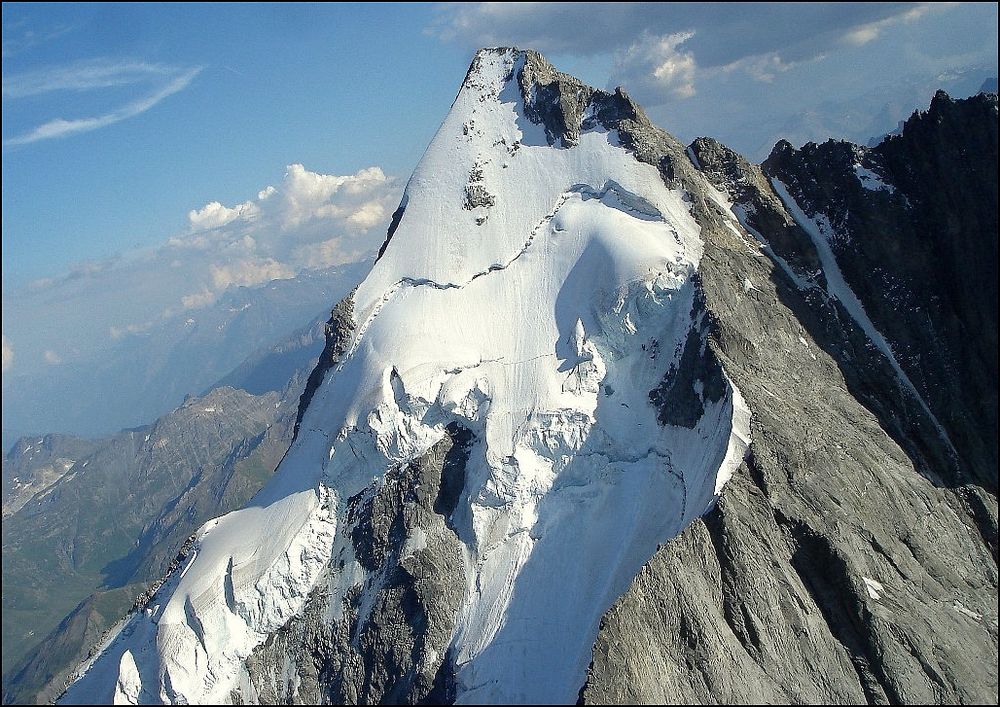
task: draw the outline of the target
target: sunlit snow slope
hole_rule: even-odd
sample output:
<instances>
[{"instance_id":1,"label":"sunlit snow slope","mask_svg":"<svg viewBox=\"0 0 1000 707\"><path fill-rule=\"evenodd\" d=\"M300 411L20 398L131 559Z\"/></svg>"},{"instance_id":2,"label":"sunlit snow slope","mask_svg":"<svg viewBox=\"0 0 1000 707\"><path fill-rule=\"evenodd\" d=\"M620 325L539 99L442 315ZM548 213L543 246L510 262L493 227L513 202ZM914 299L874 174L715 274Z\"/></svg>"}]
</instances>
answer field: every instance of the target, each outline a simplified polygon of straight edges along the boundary
<instances>
[{"instance_id":1,"label":"sunlit snow slope","mask_svg":"<svg viewBox=\"0 0 1000 707\"><path fill-rule=\"evenodd\" d=\"M669 190L656 169L639 161L596 121L572 147L551 146L543 129L527 118L517 78L526 55L510 49L479 52L451 111L409 181L401 219L383 255L353 297L353 330L345 358L327 372L304 414L298 437L269 485L244 509L213 521L200 530L190 556L143 611L126 622L65 696L65 702L148 701L218 703L255 698L243 663L253 650L299 611L323 568L334 568L338 593L329 621L338 621L337 603L351 587L365 586L366 573L353 554L347 499L379 484L386 470L418 458L446 435L445 426L456 422L475 436L453 525L465 549L466 589L451 640L458 702L574 702L585 677L600 618L655 549L707 510L747 449L750 415L738 391L723 376L721 394L713 397L695 383L704 413L688 427L662 423L650 396L701 330L696 273L703 246L683 192Z\"/></svg>"}]
</instances>

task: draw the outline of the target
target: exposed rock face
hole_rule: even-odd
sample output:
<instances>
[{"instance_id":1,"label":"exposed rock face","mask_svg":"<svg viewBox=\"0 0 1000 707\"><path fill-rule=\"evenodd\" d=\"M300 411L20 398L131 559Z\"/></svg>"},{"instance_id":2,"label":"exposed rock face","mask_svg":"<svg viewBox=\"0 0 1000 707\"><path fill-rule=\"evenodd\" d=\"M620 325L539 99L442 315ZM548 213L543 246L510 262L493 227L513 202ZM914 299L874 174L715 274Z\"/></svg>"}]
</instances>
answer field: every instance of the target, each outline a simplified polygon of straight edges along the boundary
<instances>
[{"instance_id":1,"label":"exposed rock face","mask_svg":"<svg viewBox=\"0 0 1000 707\"><path fill-rule=\"evenodd\" d=\"M623 92L600 92L556 71L535 52L485 50L476 56L459 99L515 106L447 120L437 140L483 144L497 149L445 173L415 173L372 275L332 316L323 357L303 396L297 440L271 485L252 507L205 526L193 545L192 558L66 693L67 702L134 696L175 701L210 696L235 702L394 703L485 701L869 703L994 701L997 689L996 314L996 97L954 103L941 97L897 137L870 151L836 144L795 153L780 145L762 171L710 139L686 147L655 126ZM508 301L506 289L486 290L498 312L540 297L576 232L601 233L602 218L634 236L591 265L585 256L605 242L586 240L552 302L560 328L550 333L544 310L518 336L541 339L542 354L488 357L479 348L466 364L439 366L475 338L477 322L447 320L447 329L419 329L426 311L444 301L457 310L483 283L516 276L536 289ZM527 234L498 230L497 221L520 218L500 174L527 158L538 175L569 163L550 212ZM956 178L961 152L980 151L995 190L955 202L929 195L934 183ZM509 367L542 390L542 359L559 371L559 410L508 408ZM936 228L951 224L980 256L976 263L942 245L911 263L891 259ZM656 261L672 279L643 279L622 262L651 231L679 248ZM964 407L973 393L935 384L935 367L949 365L992 393L980 407ZM442 212L462 222L461 240L427 238L417 221ZM935 257L952 258L955 278L946 291L914 293L934 276ZM472 232L518 244L512 258L466 248ZM396 273L393 251L417 244L432 254L409 252L430 272ZM607 300L587 299L617 267L628 275ZM496 114L516 121L520 136L483 134ZM924 316L955 338L941 343L917 328ZM861 281L881 262L891 293ZM425 343L464 327L469 335L435 349ZM494 197L466 207L471 183ZM430 179L441 202L413 198ZM591 175L592 164L618 166L622 173ZM921 132L943 121L968 129ZM993 298L972 296L991 278ZM922 174L919 188L893 176ZM269 535L243 547L262 523ZM868 265L847 266L860 247ZM981 328L985 341L961 345ZM278 544L271 536L301 526ZM948 214L957 204L977 214Z\"/></svg>"},{"instance_id":2,"label":"exposed rock face","mask_svg":"<svg viewBox=\"0 0 1000 707\"><path fill-rule=\"evenodd\" d=\"M253 653L246 666L259 703L406 704L447 702L454 698L452 661L448 653L452 630L465 588L462 547L450 519L462 487L472 434L453 424L447 437L410 465L387 473L385 484L373 494L358 494L347 506L356 523L352 536L355 553L370 574L366 586L352 593L337 621L330 621L339 610L330 604L337 578L327 573L311 594L305 610Z\"/></svg>"},{"instance_id":3,"label":"exposed rock face","mask_svg":"<svg viewBox=\"0 0 1000 707\"><path fill-rule=\"evenodd\" d=\"M326 373L341 360L346 352L355 326L353 316L353 294L349 294L332 308L330 318L324 326L325 344L318 362L309 375L299 401L294 428L294 435L298 434L303 415Z\"/></svg>"},{"instance_id":4,"label":"exposed rock face","mask_svg":"<svg viewBox=\"0 0 1000 707\"><path fill-rule=\"evenodd\" d=\"M901 135L890 136L872 149L833 141L796 150L780 142L763 166L767 174L783 183L806 215L822 217L837 232L830 245L844 279L857 296L876 328L884 335L902 367L950 439L957 458L952 471L936 467L947 485L973 482L997 493L997 268L997 105L995 95L981 94L958 102L939 91L927 112L908 120Z\"/></svg>"},{"instance_id":5,"label":"exposed rock face","mask_svg":"<svg viewBox=\"0 0 1000 707\"><path fill-rule=\"evenodd\" d=\"M755 411L752 456L727 488L718 507L657 553L605 618L582 699L588 702L826 702L855 703L992 702L997 692L996 447L996 97L954 102L939 94L928 112L911 118L900 137L890 138L870 152L841 143L805 147L800 154L781 144L763 167L809 199L808 214L824 213L850 236L833 242L845 278L912 378L960 451L957 460L914 396L901 388L896 371L866 338L842 303L829 297L815 245L784 207L759 170L713 141L695 141L692 157L729 197L772 258L762 258L732 235L710 231L701 276L718 326L710 344ZM863 186L853 166L883 167L884 189ZM946 196L953 188L968 190L962 198Z\"/></svg>"}]
</instances>

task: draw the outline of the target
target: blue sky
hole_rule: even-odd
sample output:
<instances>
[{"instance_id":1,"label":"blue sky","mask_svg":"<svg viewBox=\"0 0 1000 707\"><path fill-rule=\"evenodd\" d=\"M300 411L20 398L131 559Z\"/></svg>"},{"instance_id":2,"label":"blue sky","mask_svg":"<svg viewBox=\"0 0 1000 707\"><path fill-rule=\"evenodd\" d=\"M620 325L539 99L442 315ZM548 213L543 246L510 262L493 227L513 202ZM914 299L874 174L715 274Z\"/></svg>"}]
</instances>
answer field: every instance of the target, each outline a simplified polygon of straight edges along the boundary
<instances>
[{"instance_id":1,"label":"blue sky","mask_svg":"<svg viewBox=\"0 0 1000 707\"><path fill-rule=\"evenodd\" d=\"M4 367L62 365L75 353L52 349L71 329L82 350L93 352L126 332L147 331L163 318L210 305L226 287L256 284L360 257L377 247L406 179L446 113L477 46L512 44L541 50L558 67L602 88L621 84L641 102L655 121L684 140L707 133L760 160L779 137L798 143L833 136L863 141L891 128L940 88L971 94L997 67L997 6L993 4L633 4L165 5L3 4L2 234Z\"/></svg>"},{"instance_id":2,"label":"blue sky","mask_svg":"<svg viewBox=\"0 0 1000 707\"><path fill-rule=\"evenodd\" d=\"M156 93L175 79L197 72L184 87L140 114L92 131L3 148L3 280L15 283L56 274L73 261L96 259L139 246L153 246L186 226L186 212L209 201L240 202L281 177L287 164L304 161L312 169L345 175L376 163L395 175L411 170L461 82L468 59L465 48L446 44L420 31L431 19L428 7L317 6L311 7L156 6L3 5L4 41L3 139L16 138L55 118L73 119L99 116ZM39 73L88 68L95 64L106 66L114 81L116 68L132 65L161 66L170 71L133 84L85 90L59 90L8 99L8 83ZM8 56L8 39L31 32L38 41L13 43Z\"/></svg>"}]
</instances>

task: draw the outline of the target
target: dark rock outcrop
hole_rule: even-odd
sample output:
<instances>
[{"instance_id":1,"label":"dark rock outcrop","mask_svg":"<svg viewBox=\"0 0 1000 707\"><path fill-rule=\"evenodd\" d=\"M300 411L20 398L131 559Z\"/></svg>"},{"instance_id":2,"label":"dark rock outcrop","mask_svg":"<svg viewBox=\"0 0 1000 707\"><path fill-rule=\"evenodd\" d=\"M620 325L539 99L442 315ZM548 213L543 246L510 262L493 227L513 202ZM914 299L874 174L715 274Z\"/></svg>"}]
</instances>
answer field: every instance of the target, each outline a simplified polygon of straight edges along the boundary
<instances>
[{"instance_id":1,"label":"dark rock outcrop","mask_svg":"<svg viewBox=\"0 0 1000 707\"><path fill-rule=\"evenodd\" d=\"M451 702L453 666L447 649L465 586L461 541L450 525L449 508L453 508L456 480L462 477L473 436L455 423L448 426L448 436L411 464L388 471L380 485L347 501L346 521L352 524L353 553L369 576L342 607L331 606L329 582L336 581L331 573L311 593L305 610L257 649L246 664L260 703L405 704Z\"/></svg>"},{"instance_id":2,"label":"dark rock outcrop","mask_svg":"<svg viewBox=\"0 0 1000 707\"><path fill-rule=\"evenodd\" d=\"M353 315L353 291L334 306L324 330L326 343L317 363L310 374L300 397L294 428L293 440L297 434L304 414L315 392L322 383L327 371L336 366L342 359L348 349L355 326Z\"/></svg>"},{"instance_id":3,"label":"dark rock outcrop","mask_svg":"<svg viewBox=\"0 0 1000 707\"><path fill-rule=\"evenodd\" d=\"M858 297L872 321L889 342L899 362L945 430L958 457L954 470L940 474L948 484L976 483L996 494L997 442L997 103L995 95L980 94L958 102L939 91L926 112L916 114L905 123L901 134L889 136L872 150L836 140L796 150L780 142L763 166L768 175L783 182L806 214L824 216L839 234L831 245L845 280ZM885 186L873 188L866 171L882 176Z\"/></svg>"}]
</instances>

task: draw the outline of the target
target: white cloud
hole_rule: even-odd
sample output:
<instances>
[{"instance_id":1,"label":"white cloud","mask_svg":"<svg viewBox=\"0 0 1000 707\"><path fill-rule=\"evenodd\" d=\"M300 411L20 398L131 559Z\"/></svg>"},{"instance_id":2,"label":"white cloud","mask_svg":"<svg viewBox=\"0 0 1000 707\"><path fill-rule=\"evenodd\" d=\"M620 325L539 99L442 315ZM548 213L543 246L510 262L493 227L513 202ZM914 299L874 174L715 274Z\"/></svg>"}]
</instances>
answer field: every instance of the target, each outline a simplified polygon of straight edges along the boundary
<instances>
[{"instance_id":1,"label":"white cloud","mask_svg":"<svg viewBox=\"0 0 1000 707\"><path fill-rule=\"evenodd\" d=\"M387 220L396 198L395 180L391 179L377 166L363 169L352 175L335 175L312 172L300 164L290 164L279 187L269 186L258 192L257 198L232 207L213 201L188 213L192 233L233 224L243 227L257 221L256 234L276 228L287 232L299 230L311 222L320 221L332 222L335 227L354 233L364 232ZM191 247L204 247L212 241L189 236L172 239L171 244Z\"/></svg>"},{"instance_id":2,"label":"white cloud","mask_svg":"<svg viewBox=\"0 0 1000 707\"><path fill-rule=\"evenodd\" d=\"M580 21L579 8L571 3L454 3L439 6L437 20L427 31L443 40L472 47L502 45L528 47L555 54L610 59L613 66L609 86L622 85L647 107L670 105L701 92L700 85L721 74L744 73L755 81L770 82L790 68L877 39L886 27L915 20L939 6L928 3L619 3L612 12L602 14L599 21Z\"/></svg>"},{"instance_id":3,"label":"white cloud","mask_svg":"<svg viewBox=\"0 0 1000 707\"><path fill-rule=\"evenodd\" d=\"M264 260L253 261L247 260L231 263L219 266L211 265L212 284L217 291L222 291L231 285L240 286L251 286L277 279L288 279L295 276L295 272L291 267L269 258Z\"/></svg>"},{"instance_id":4,"label":"white cloud","mask_svg":"<svg viewBox=\"0 0 1000 707\"><path fill-rule=\"evenodd\" d=\"M18 98L58 91L85 91L167 79L183 72L174 66L134 61L119 62L97 59L64 66L30 71L2 78L2 98Z\"/></svg>"},{"instance_id":5,"label":"white cloud","mask_svg":"<svg viewBox=\"0 0 1000 707\"><path fill-rule=\"evenodd\" d=\"M167 326L172 318L221 304L228 288L265 287L267 283L370 258L385 238L389 217L399 201L401 183L376 166L345 175L317 173L295 163L271 186L253 190L233 205L210 198L188 213L188 227L158 247L129 252L115 258L78 264L65 274L47 279L4 299L4 328L18 344L15 370L26 375L49 375L56 360L78 364L126 342L133 335ZM5 366L10 367L14 356L5 337L4 348ZM322 273L316 282L334 276Z\"/></svg>"},{"instance_id":6,"label":"white cloud","mask_svg":"<svg viewBox=\"0 0 1000 707\"><path fill-rule=\"evenodd\" d=\"M777 52L787 61L795 61L824 52L847 32L857 27L891 18L906 18L927 11L932 3L798 3L620 3L610 12L602 13L598 21L580 21L580 7L567 3L449 3L438 6L438 18L427 31L446 41L462 43L470 48L512 44L554 53L593 56L618 53L644 36L666 37L691 31L696 37L689 48L700 66L711 68L726 65L745 57Z\"/></svg>"},{"instance_id":7,"label":"white cloud","mask_svg":"<svg viewBox=\"0 0 1000 707\"><path fill-rule=\"evenodd\" d=\"M62 24L44 27L35 27L25 18L9 21L5 13L3 25L2 50L2 58L7 59L13 57L37 46L47 44L60 37L77 29L70 25Z\"/></svg>"},{"instance_id":8,"label":"white cloud","mask_svg":"<svg viewBox=\"0 0 1000 707\"><path fill-rule=\"evenodd\" d=\"M217 294L207 288L205 288L200 291L186 295L181 298L181 305L184 310L197 309L207 306L215 302L217 298ZM173 313L169 309L168 313Z\"/></svg>"},{"instance_id":9,"label":"white cloud","mask_svg":"<svg viewBox=\"0 0 1000 707\"><path fill-rule=\"evenodd\" d=\"M10 369L13 364L14 356L13 350L5 334L2 337L2 371L5 372Z\"/></svg>"},{"instance_id":10,"label":"white cloud","mask_svg":"<svg viewBox=\"0 0 1000 707\"><path fill-rule=\"evenodd\" d=\"M282 182L260 189L254 198L232 207L214 200L188 212L189 231L168 240L165 249L173 252L167 262L172 266L181 261L180 269L191 266L189 261L204 263L202 274L193 277L194 290L189 289L191 282L186 283L187 294L169 304L164 311L166 315L211 305L228 286L255 286L276 279L290 279L303 270L327 268L349 262L355 262L374 250L383 239L389 217L398 202L398 182L375 165L347 175L325 174L308 170L300 163L288 165ZM175 257L178 252L184 252L184 258Z\"/></svg>"},{"instance_id":11,"label":"white cloud","mask_svg":"<svg viewBox=\"0 0 1000 707\"><path fill-rule=\"evenodd\" d=\"M778 75L794 68L805 62L785 62L777 52L740 59L720 68L721 73L726 74L737 72L743 72L755 80L766 83L772 83ZM826 57L821 54L814 57L808 61L819 61Z\"/></svg>"},{"instance_id":12,"label":"white cloud","mask_svg":"<svg viewBox=\"0 0 1000 707\"><path fill-rule=\"evenodd\" d=\"M613 70L612 81L628 85L633 89L653 92L680 99L689 98L696 94L695 81L697 65L692 53L681 49L683 45L694 36L694 32L686 31L663 36L645 36L633 43L619 55Z\"/></svg>"},{"instance_id":13,"label":"white cloud","mask_svg":"<svg viewBox=\"0 0 1000 707\"><path fill-rule=\"evenodd\" d=\"M118 340L129 334L134 334L148 331L152 326L154 322L146 322L138 324L129 324L121 327L114 325L109 326L109 334L112 340Z\"/></svg>"},{"instance_id":14,"label":"white cloud","mask_svg":"<svg viewBox=\"0 0 1000 707\"><path fill-rule=\"evenodd\" d=\"M149 110L166 98L186 88L201 71L201 67L184 69L137 62L118 63L98 62L76 67L60 67L3 78L3 99L12 99L65 90L85 91L114 86L121 86L152 82L151 91L145 96L96 116L70 119L54 118L26 132L3 141L4 147L28 144L43 140L63 137L99 129L139 115Z\"/></svg>"},{"instance_id":15,"label":"white cloud","mask_svg":"<svg viewBox=\"0 0 1000 707\"><path fill-rule=\"evenodd\" d=\"M844 35L844 39L847 43L860 46L878 38L881 27L879 23L872 23L853 28Z\"/></svg>"},{"instance_id":16,"label":"white cloud","mask_svg":"<svg viewBox=\"0 0 1000 707\"><path fill-rule=\"evenodd\" d=\"M333 238L321 242L304 245L297 248L292 252L291 257L292 262L304 268L311 269L323 269L350 262L357 262L364 254L356 250L345 250L345 244L341 238Z\"/></svg>"},{"instance_id":17,"label":"white cloud","mask_svg":"<svg viewBox=\"0 0 1000 707\"><path fill-rule=\"evenodd\" d=\"M843 35L843 41L848 45L861 46L878 39L883 30L895 24L912 22L918 19L933 9L939 10L946 6L952 6L957 3L937 3L933 4L923 4L913 7L898 14L851 28Z\"/></svg>"},{"instance_id":18,"label":"white cloud","mask_svg":"<svg viewBox=\"0 0 1000 707\"><path fill-rule=\"evenodd\" d=\"M250 220L259 213L259 207L252 202L248 201L231 208L223 206L219 201L213 201L205 205L202 209L189 211L188 218L193 230L205 230L219 227L229 223L239 218Z\"/></svg>"},{"instance_id":19,"label":"white cloud","mask_svg":"<svg viewBox=\"0 0 1000 707\"><path fill-rule=\"evenodd\" d=\"M369 214L375 206L364 199L386 183L387 177L379 167L366 168L353 175L343 176L320 174L307 170L300 164L293 164L288 166L284 182L277 192L280 205L282 226L288 230L315 218L340 219L365 231L373 225L372 219L356 215L367 209Z\"/></svg>"},{"instance_id":20,"label":"white cloud","mask_svg":"<svg viewBox=\"0 0 1000 707\"><path fill-rule=\"evenodd\" d=\"M381 201L370 201L362 204L347 217L347 222L353 226L361 230L366 230L385 220L387 216L387 211L385 203Z\"/></svg>"}]
</instances>

